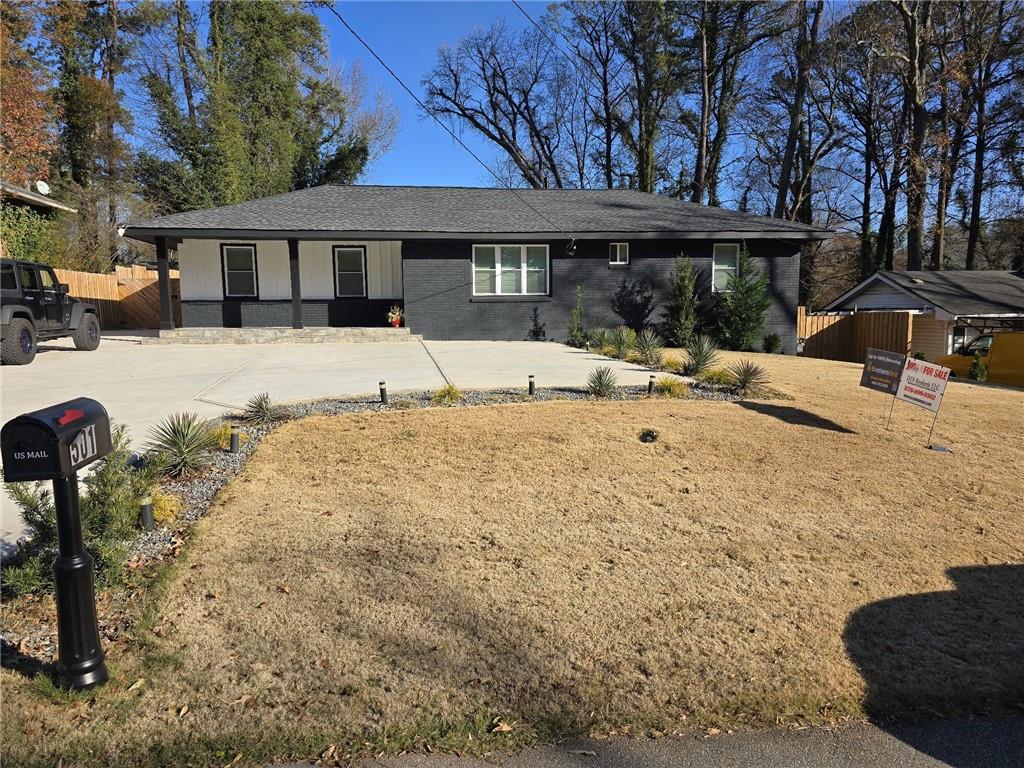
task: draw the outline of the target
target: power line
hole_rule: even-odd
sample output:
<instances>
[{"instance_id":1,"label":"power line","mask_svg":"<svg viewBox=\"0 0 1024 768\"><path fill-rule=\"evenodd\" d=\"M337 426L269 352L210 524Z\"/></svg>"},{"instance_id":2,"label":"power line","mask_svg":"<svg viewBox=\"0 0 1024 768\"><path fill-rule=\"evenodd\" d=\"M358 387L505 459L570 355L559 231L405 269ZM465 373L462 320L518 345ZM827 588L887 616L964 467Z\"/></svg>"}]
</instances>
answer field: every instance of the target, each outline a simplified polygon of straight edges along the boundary
<instances>
[{"instance_id":1,"label":"power line","mask_svg":"<svg viewBox=\"0 0 1024 768\"><path fill-rule=\"evenodd\" d=\"M433 113L424 103L406 84L399 76L355 30L336 9L332 4L328 3L324 6L333 13L342 24L355 38L398 83L421 108L427 114L439 125L500 184L515 195L517 199L534 213L571 241L575 240L572 236L560 227L547 216L531 204L514 188L509 184L505 182L470 148L458 137L456 133Z\"/></svg>"}]
</instances>

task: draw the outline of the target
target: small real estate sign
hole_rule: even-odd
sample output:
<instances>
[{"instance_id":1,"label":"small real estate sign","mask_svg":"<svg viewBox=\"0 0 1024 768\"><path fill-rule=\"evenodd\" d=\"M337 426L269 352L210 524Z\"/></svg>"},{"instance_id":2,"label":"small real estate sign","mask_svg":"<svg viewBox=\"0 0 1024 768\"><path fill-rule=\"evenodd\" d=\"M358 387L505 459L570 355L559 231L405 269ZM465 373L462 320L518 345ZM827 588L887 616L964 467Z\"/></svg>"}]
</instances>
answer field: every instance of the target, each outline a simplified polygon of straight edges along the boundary
<instances>
[{"instance_id":1,"label":"small real estate sign","mask_svg":"<svg viewBox=\"0 0 1024 768\"><path fill-rule=\"evenodd\" d=\"M896 395L907 359L905 355L885 350L868 348L860 385L890 395Z\"/></svg>"},{"instance_id":2,"label":"small real estate sign","mask_svg":"<svg viewBox=\"0 0 1024 768\"><path fill-rule=\"evenodd\" d=\"M943 397L950 373L950 369L924 361L911 358L906 360L898 388L895 394L896 398L937 413Z\"/></svg>"}]
</instances>

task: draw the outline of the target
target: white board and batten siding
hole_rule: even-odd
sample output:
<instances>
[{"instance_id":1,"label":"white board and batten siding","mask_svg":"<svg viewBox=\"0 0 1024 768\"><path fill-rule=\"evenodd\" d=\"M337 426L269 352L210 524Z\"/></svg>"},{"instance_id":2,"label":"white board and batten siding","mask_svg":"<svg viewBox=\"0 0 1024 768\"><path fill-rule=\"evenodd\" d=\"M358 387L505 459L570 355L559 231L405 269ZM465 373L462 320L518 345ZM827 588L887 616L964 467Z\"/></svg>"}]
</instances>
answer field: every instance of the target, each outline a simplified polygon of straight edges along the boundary
<instances>
[{"instance_id":1,"label":"white board and batten siding","mask_svg":"<svg viewBox=\"0 0 1024 768\"><path fill-rule=\"evenodd\" d=\"M366 271L367 297L371 299L401 299L403 295L401 241L299 241L300 284L303 299L326 300L335 298L334 283L333 246L360 246L366 248ZM221 256L221 240L185 239L178 247L181 300L220 300L224 298ZM287 241L248 241L256 246L259 299L284 300L291 298Z\"/></svg>"}]
</instances>

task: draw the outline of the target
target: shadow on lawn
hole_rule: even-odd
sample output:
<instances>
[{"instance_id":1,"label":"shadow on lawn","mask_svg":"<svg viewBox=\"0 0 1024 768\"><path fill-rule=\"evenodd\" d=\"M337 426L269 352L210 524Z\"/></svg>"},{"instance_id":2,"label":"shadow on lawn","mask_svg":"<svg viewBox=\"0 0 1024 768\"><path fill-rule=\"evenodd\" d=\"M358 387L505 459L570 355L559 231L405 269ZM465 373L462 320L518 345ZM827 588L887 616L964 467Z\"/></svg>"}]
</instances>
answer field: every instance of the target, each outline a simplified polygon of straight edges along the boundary
<instances>
[{"instance_id":1,"label":"shadow on lawn","mask_svg":"<svg viewBox=\"0 0 1024 768\"><path fill-rule=\"evenodd\" d=\"M955 567L947 572L957 589L950 591L907 595L862 606L849 617L843 638L848 652L867 683L865 708L871 719L898 739L957 768L1020 766L1024 748L1024 719L1019 717L1024 701L1024 565ZM1004 720L964 721L953 724L896 723L895 717L924 718L955 716L1016 716Z\"/></svg>"},{"instance_id":2,"label":"shadow on lawn","mask_svg":"<svg viewBox=\"0 0 1024 768\"><path fill-rule=\"evenodd\" d=\"M831 420L800 408L753 401L738 401L737 404L743 408L776 418L788 423L847 434L856 434L855 431L841 425Z\"/></svg>"},{"instance_id":3,"label":"shadow on lawn","mask_svg":"<svg viewBox=\"0 0 1024 768\"><path fill-rule=\"evenodd\" d=\"M50 662L45 662L33 656L24 654L14 645L5 640L0 640L0 667L14 671L28 678L33 678L41 674L52 679L56 679L56 666Z\"/></svg>"}]
</instances>

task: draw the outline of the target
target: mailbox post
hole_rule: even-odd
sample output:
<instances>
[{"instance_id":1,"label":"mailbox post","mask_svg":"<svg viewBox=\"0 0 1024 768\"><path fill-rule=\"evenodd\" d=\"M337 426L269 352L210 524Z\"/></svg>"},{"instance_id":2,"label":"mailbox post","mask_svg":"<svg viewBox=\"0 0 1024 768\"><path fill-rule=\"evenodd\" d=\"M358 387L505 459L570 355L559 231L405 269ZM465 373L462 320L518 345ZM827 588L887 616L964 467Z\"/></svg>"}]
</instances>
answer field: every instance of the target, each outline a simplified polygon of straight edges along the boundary
<instances>
[{"instance_id":1,"label":"mailbox post","mask_svg":"<svg viewBox=\"0 0 1024 768\"><path fill-rule=\"evenodd\" d=\"M93 578L93 560L84 547L81 524L77 470L107 455L112 450L109 417L101 404L89 398L79 398L19 416L3 426L0 436L5 482L52 480L55 503L59 553L54 563L55 590L58 618L58 662L63 684L74 689L89 688L107 681L107 672L97 624Z\"/></svg>"}]
</instances>

